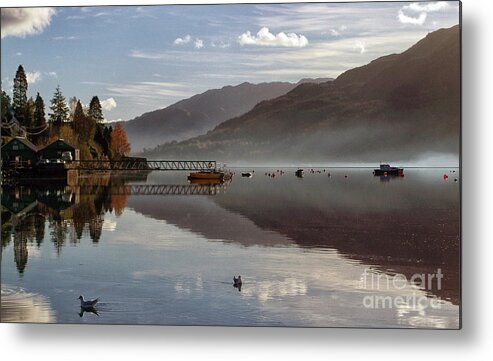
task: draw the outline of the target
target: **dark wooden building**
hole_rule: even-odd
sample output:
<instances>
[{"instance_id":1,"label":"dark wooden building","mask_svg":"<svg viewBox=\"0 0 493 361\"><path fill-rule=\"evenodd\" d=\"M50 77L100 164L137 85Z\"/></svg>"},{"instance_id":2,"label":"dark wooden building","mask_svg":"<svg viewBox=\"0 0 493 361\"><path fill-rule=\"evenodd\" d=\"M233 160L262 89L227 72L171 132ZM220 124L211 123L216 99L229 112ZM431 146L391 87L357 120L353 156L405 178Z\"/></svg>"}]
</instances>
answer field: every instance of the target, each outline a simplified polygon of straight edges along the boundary
<instances>
[{"instance_id":1,"label":"dark wooden building","mask_svg":"<svg viewBox=\"0 0 493 361\"><path fill-rule=\"evenodd\" d=\"M37 147L25 138L21 137L16 137L11 140L1 147L1 152L2 164L6 167L13 166L17 167L24 166L30 167L34 165L38 159L38 151Z\"/></svg>"},{"instance_id":2,"label":"dark wooden building","mask_svg":"<svg viewBox=\"0 0 493 361\"><path fill-rule=\"evenodd\" d=\"M62 139L58 139L50 144L43 148L38 151L38 155L40 159L61 159L63 152L69 151L72 155L73 160L79 160L79 150L74 147Z\"/></svg>"}]
</instances>

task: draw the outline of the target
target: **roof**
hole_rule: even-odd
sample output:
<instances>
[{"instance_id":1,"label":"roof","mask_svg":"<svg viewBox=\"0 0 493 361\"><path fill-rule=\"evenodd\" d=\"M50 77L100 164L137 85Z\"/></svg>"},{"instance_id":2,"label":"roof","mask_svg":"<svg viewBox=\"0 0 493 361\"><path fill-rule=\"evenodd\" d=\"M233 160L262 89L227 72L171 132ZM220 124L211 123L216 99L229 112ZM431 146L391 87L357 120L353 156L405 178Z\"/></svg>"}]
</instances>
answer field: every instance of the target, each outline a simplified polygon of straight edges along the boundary
<instances>
[{"instance_id":1,"label":"roof","mask_svg":"<svg viewBox=\"0 0 493 361\"><path fill-rule=\"evenodd\" d=\"M46 149L51 149L61 145L72 149L75 150L76 148L62 139L58 139L39 150L42 151ZM63 144L60 144L61 143Z\"/></svg>"},{"instance_id":2,"label":"roof","mask_svg":"<svg viewBox=\"0 0 493 361\"><path fill-rule=\"evenodd\" d=\"M38 152L38 148L35 145L25 138L21 137L17 137L13 138L8 142L1 147L3 148L12 142L16 140L22 143L27 147L35 152Z\"/></svg>"}]
</instances>

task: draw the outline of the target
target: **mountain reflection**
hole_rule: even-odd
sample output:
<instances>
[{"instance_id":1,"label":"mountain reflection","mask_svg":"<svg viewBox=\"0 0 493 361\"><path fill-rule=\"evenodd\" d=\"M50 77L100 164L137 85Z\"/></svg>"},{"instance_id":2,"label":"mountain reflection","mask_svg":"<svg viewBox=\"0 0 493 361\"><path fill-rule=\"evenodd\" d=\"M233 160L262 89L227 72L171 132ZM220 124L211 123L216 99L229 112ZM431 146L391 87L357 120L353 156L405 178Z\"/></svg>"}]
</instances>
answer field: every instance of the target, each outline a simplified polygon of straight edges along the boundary
<instances>
[{"instance_id":1,"label":"mountain reflection","mask_svg":"<svg viewBox=\"0 0 493 361\"><path fill-rule=\"evenodd\" d=\"M460 257L460 229L459 194L457 184L445 183L427 172L417 172L406 178L397 178L383 181L367 171L352 171L346 179L343 172L333 171L332 178L321 175L311 175L300 181L290 174L275 181L268 177L257 177L253 179L235 178L227 192L216 197L197 200L172 198L164 201L139 197L130 197L129 206L138 212L156 219L162 220L210 239L238 243L244 246L289 246L295 244L306 249L321 251L326 249L337 250L341 256L367 265L389 274L402 273L408 278L417 273L435 274L440 267L444 275L441 289L426 290L430 295L434 294L455 304L459 303Z\"/></svg>"}]
</instances>

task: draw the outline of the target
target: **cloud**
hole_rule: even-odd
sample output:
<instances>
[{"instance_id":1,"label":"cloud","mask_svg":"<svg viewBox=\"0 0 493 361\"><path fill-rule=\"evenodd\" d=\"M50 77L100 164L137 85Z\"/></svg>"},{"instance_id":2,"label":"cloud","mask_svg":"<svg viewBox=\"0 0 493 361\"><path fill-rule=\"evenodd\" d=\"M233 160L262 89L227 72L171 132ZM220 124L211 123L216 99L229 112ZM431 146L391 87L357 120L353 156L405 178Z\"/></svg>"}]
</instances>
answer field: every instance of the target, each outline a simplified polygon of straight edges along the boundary
<instances>
[{"instance_id":1,"label":"cloud","mask_svg":"<svg viewBox=\"0 0 493 361\"><path fill-rule=\"evenodd\" d=\"M302 35L298 35L294 33L287 33L281 32L276 35L272 34L267 27L262 27L255 36L248 31L244 33L238 37L238 42L242 45L274 46L291 47L305 47L308 43L308 39Z\"/></svg>"},{"instance_id":2,"label":"cloud","mask_svg":"<svg viewBox=\"0 0 493 361\"><path fill-rule=\"evenodd\" d=\"M47 72L46 74L51 77L56 78L58 78L58 76L56 72L52 71L51 72Z\"/></svg>"},{"instance_id":3,"label":"cloud","mask_svg":"<svg viewBox=\"0 0 493 361\"><path fill-rule=\"evenodd\" d=\"M105 110L109 111L117 107L117 104L114 98L112 97L108 98L108 99L100 101L101 107Z\"/></svg>"},{"instance_id":4,"label":"cloud","mask_svg":"<svg viewBox=\"0 0 493 361\"><path fill-rule=\"evenodd\" d=\"M197 38L194 43L195 48L200 49L204 47L204 43L203 40Z\"/></svg>"},{"instance_id":5,"label":"cloud","mask_svg":"<svg viewBox=\"0 0 493 361\"><path fill-rule=\"evenodd\" d=\"M334 28L329 30L330 35L336 37L341 36L341 33L347 30L347 26L343 25L341 25L336 29ZM323 32L324 35L327 32Z\"/></svg>"},{"instance_id":6,"label":"cloud","mask_svg":"<svg viewBox=\"0 0 493 361\"><path fill-rule=\"evenodd\" d=\"M439 11L447 8L450 6L447 2L439 1L441 2L427 3L411 3L410 5L406 6L405 7L413 11L418 12L430 12Z\"/></svg>"},{"instance_id":7,"label":"cloud","mask_svg":"<svg viewBox=\"0 0 493 361\"><path fill-rule=\"evenodd\" d=\"M399 10L398 14L398 18L400 22L404 24L423 25L426 20L427 16L427 12L422 12L418 17L414 17L408 16L404 14L403 10Z\"/></svg>"},{"instance_id":8,"label":"cloud","mask_svg":"<svg viewBox=\"0 0 493 361\"><path fill-rule=\"evenodd\" d=\"M41 34L45 28L50 24L52 18L56 12L53 8L46 7L44 8L3 8L1 11L1 39L10 36L23 38L29 35Z\"/></svg>"},{"instance_id":9,"label":"cloud","mask_svg":"<svg viewBox=\"0 0 493 361\"><path fill-rule=\"evenodd\" d=\"M183 84L166 82L141 82L126 84L109 84L93 82L87 82L87 81L82 84L93 85L105 85L108 92L112 95L137 99L159 99L162 97L170 97L177 98L194 95L189 92L184 90L185 86Z\"/></svg>"},{"instance_id":10,"label":"cloud","mask_svg":"<svg viewBox=\"0 0 493 361\"><path fill-rule=\"evenodd\" d=\"M230 43L225 42L221 41L216 42L214 41L213 41L210 43L211 47L216 48L226 49L226 48L230 47Z\"/></svg>"},{"instance_id":11,"label":"cloud","mask_svg":"<svg viewBox=\"0 0 493 361\"><path fill-rule=\"evenodd\" d=\"M183 37L179 37L174 40L173 44L176 45L183 45L191 43L192 41L193 40L193 45L196 49L200 49L204 47L204 42L202 39L198 38L192 39L192 36L188 34L187 35Z\"/></svg>"},{"instance_id":12,"label":"cloud","mask_svg":"<svg viewBox=\"0 0 493 361\"><path fill-rule=\"evenodd\" d=\"M191 36L189 35L187 35L183 37L184 38L179 37L174 40L173 44L178 45L183 45L189 43L191 40Z\"/></svg>"},{"instance_id":13,"label":"cloud","mask_svg":"<svg viewBox=\"0 0 493 361\"><path fill-rule=\"evenodd\" d=\"M56 41L65 40L73 40L77 38L74 36L57 36L52 38L52 39Z\"/></svg>"},{"instance_id":14,"label":"cloud","mask_svg":"<svg viewBox=\"0 0 493 361\"><path fill-rule=\"evenodd\" d=\"M354 49L358 50L360 54L364 54L366 51L365 45L360 41L357 41L354 46Z\"/></svg>"},{"instance_id":15,"label":"cloud","mask_svg":"<svg viewBox=\"0 0 493 361\"><path fill-rule=\"evenodd\" d=\"M42 79L42 75L39 71L35 71L33 72L26 72L26 76L28 84L33 84L41 80Z\"/></svg>"},{"instance_id":16,"label":"cloud","mask_svg":"<svg viewBox=\"0 0 493 361\"><path fill-rule=\"evenodd\" d=\"M444 10L451 6L446 2L422 3L416 3L418 2L403 6L398 12L398 20L404 24L422 25L426 22L428 12L434 12ZM419 13L418 17L409 15L409 13ZM408 12L407 16L405 12Z\"/></svg>"}]
</instances>

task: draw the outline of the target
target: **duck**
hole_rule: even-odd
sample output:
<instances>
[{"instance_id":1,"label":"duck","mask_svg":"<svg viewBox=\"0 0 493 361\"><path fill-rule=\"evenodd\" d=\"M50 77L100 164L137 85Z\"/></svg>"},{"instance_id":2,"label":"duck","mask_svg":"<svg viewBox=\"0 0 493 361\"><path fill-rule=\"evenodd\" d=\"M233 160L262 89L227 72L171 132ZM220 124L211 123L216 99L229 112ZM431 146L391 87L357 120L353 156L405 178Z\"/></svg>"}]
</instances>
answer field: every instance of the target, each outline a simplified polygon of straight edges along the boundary
<instances>
[{"instance_id":1,"label":"duck","mask_svg":"<svg viewBox=\"0 0 493 361\"><path fill-rule=\"evenodd\" d=\"M91 300L85 300L83 296L81 295L77 298L80 300L81 304L81 308L86 309L90 309L95 307L99 300L99 298L98 298Z\"/></svg>"},{"instance_id":2,"label":"duck","mask_svg":"<svg viewBox=\"0 0 493 361\"><path fill-rule=\"evenodd\" d=\"M239 278L233 277L234 285L236 287L241 287L242 283L241 276L240 274L238 277Z\"/></svg>"}]
</instances>

